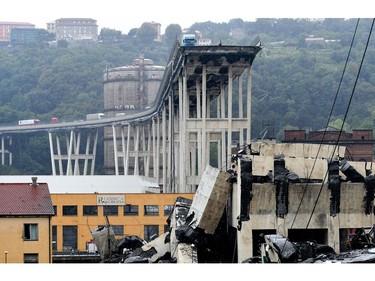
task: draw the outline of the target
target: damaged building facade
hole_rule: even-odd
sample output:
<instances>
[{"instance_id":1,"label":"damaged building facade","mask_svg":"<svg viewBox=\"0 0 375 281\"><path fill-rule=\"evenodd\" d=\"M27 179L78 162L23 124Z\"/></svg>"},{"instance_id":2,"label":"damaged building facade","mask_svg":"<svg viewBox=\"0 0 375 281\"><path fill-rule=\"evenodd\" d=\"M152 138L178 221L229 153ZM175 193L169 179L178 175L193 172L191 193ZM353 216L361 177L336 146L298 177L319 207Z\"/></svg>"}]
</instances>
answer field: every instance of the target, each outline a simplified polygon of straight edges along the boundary
<instances>
[{"instance_id":1,"label":"damaged building facade","mask_svg":"<svg viewBox=\"0 0 375 281\"><path fill-rule=\"evenodd\" d=\"M285 237L294 242L308 241L331 246L336 253L352 250L351 240L360 230L369 231L374 225L374 178L371 162L353 162L344 160L345 147L338 147L331 145L303 144L279 144L253 143L234 157L232 161L233 179L233 192L231 198L230 218L229 223L236 236L237 244L237 262L242 262L248 258L260 255L260 244L264 242L264 235L275 234Z\"/></svg>"},{"instance_id":2,"label":"damaged building facade","mask_svg":"<svg viewBox=\"0 0 375 281\"><path fill-rule=\"evenodd\" d=\"M225 263L269 262L305 262L310 259L317 260L324 252L324 260L329 255L336 257L343 253L363 248L375 250L374 228L374 194L375 180L370 162L358 162L344 160L345 148L328 145L306 144L283 144L256 142L248 145L232 156L231 167L226 172L207 165L193 199L178 196L174 205L173 211L168 218L166 231L159 237L130 249L122 241L118 241L122 246L112 253L112 262L129 263ZM350 259L368 262L375 262L375 251L361 253Z\"/></svg>"}]
</instances>

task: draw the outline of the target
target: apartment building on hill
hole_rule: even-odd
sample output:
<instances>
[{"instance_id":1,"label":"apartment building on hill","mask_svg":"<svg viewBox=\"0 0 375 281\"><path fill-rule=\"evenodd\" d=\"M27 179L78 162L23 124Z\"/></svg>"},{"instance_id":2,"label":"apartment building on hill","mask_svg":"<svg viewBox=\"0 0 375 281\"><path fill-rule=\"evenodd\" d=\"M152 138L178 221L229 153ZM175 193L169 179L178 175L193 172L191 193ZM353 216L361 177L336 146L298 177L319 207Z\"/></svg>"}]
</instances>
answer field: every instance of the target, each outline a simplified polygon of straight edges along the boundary
<instances>
[{"instance_id":1,"label":"apartment building on hill","mask_svg":"<svg viewBox=\"0 0 375 281\"><path fill-rule=\"evenodd\" d=\"M47 31L51 32L56 34L56 39L57 41L61 40L65 40L69 42L74 41L80 41L84 40L91 41L97 41L98 37L98 27L96 19L86 18L61 18L47 24Z\"/></svg>"}]
</instances>

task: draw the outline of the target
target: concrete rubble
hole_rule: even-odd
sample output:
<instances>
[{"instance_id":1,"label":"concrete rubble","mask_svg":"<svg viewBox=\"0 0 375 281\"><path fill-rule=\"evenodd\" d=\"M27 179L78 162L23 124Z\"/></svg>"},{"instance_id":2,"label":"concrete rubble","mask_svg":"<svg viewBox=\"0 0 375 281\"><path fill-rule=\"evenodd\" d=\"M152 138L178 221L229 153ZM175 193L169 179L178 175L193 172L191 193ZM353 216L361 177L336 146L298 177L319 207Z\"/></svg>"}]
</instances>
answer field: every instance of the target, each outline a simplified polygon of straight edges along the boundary
<instances>
[{"instance_id":1,"label":"concrete rubble","mask_svg":"<svg viewBox=\"0 0 375 281\"><path fill-rule=\"evenodd\" d=\"M207 166L193 201L182 197L177 198L172 212L167 221L170 227L169 231L147 243L138 239L143 245L135 247L129 243L124 243L123 239L118 241L113 241L114 237L109 224L103 228L92 231L93 239L102 258L102 262L133 263L198 263L198 255L205 262L222 262L223 256L228 256L222 253L222 249L226 249L225 245L227 237L222 231L225 227L225 217L223 214L231 190L231 186L228 180L231 175L210 166Z\"/></svg>"},{"instance_id":2,"label":"concrete rubble","mask_svg":"<svg viewBox=\"0 0 375 281\"><path fill-rule=\"evenodd\" d=\"M312 241L298 242L292 242L280 235L264 235L264 242L261 246L261 255L244 260L242 263L375 263L375 248L374 239L371 239L371 245L367 245L360 249L356 249L341 253L336 253L331 246L319 244ZM364 238L369 242L369 237L365 234L360 238ZM359 235L356 239L359 239Z\"/></svg>"},{"instance_id":3,"label":"concrete rubble","mask_svg":"<svg viewBox=\"0 0 375 281\"><path fill-rule=\"evenodd\" d=\"M279 234L259 234L260 239L258 255L238 260L239 243L238 234L242 231L243 225L250 221L250 212L253 195L252 187L254 183L266 183L274 185L276 191L275 206L276 219L284 219L289 211L289 185L295 183L326 183L330 192L330 216L334 217L340 213L340 182L362 182L365 187L364 204L365 212L372 215L374 198L375 178L364 163L350 162L343 159L344 149L339 146L337 155L329 160L328 155L332 155L332 147L325 145L319 153L323 156L313 162L312 157L316 152L316 146L280 146L274 145L268 146L255 144L247 146L233 155L230 169L223 171L208 165L205 169L193 200L181 197L177 198L172 212L167 221L170 230L151 241L147 242L138 237L126 237L116 242L108 224L105 228L91 231L103 262L132 263L328 263L375 263L375 249L374 228L359 231L351 238L349 251L338 253L331 247L311 240L294 242ZM237 228L229 230L237 222ZM300 158L294 156L300 154ZM237 218L232 216L238 214Z\"/></svg>"}]
</instances>

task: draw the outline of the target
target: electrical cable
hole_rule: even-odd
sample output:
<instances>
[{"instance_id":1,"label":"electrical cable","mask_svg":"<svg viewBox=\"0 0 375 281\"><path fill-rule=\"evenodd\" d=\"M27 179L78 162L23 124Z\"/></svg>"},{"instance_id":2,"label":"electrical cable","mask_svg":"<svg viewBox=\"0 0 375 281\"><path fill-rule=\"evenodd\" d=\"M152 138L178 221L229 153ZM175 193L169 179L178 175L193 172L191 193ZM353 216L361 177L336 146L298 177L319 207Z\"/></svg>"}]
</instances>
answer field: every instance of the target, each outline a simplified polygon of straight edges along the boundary
<instances>
[{"instance_id":1,"label":"electrical cable","mask_svg":"<svg viewBox=\"0 0 375 281\"><path fill-rule=\"evenodd\" d=\"M356 87L362 68L365 56L366 56L367 50L372 33L373 28L375 20L375 17L372 21L371 27L369 33L364 51L362 57L361 61L353 87L348 104L346 110L344 117L337 140L335 145L335 149L333 151L331 156L330 161L332 161L335 152L338 146L343 129L350 107L354 94ZM312 216L312 215L315 209L323 187L324 182L323 182L319 192L318 197L315 203L307 225L306 228L307 228L311 220ZM325 179L326 178L328 173L328 168L325 175Z\"/></svg>"},{"instance_id":2,"label":"electrical cable","mask_svg":"<svg viewBox=\"0 0 375 281\"><path fill-rule=\"evenodd\" d=\"M357 31L360 19L358 19L356 25L349 51L346 60L344 68L341 76L339 84L329 116L318 150L317 154L314 160L313 166L311 170L310 175L308 179L310 179L318 157L321 148L323 144L325 135L327 131L330 120L332 116L333 111L341 86L346 69L353 46ZM370 31L368 37L366 45L358 72L356 78L351 95L342 124L338 138L336 142L335 147L330 158L330 162L333 158L338 145L345 121L347 116L354 93L358 79L360 74L364 59L368 46L370 40L375 19L373 19ZM322 190L328 174L328 169L327 169L319 191L318 195L306 226L306 230L307 229L311 221L314 212L321 194ZM296 219L298 213L302 204L302 201L306 193L307 188L308 184L308 180L298 207L290 228L292 229ZM285 242L281 251L282 252L287 242Z\"/></svg>"},{"instance_id":3,"label":"electrical cable","mask_svg":"<svg viewBox=\"0 0 375 281\"><path fill-rule=\"evenodd\" d=\"M309 176L308 179L312 178L311 177L317 161L321 148L323 144L324 140L329 124L330 120L332 116L333 112L337 99L338 95L340 91L344 76L352 50L354 44L354 40L356 35L359 23L359 19L358 18L355 28L350 47L340 79L338 88L336 92L334 100L327 121L319 147ZM302 204L302 201L305 195L307 190L308 182L307 182L301 199L295 215L291 225L291 228L293 228L297 215ZM320 192L317 198L313 209L312 212L313 213L315 209L315 207L320 196ZM321 190L323 186L326 179L327 173L326 173L323 179L321 188ZM309 224L309 221L306 227L307 228ZM312 215L311 213L310 220Z\"/></svg>"}]
</instances>

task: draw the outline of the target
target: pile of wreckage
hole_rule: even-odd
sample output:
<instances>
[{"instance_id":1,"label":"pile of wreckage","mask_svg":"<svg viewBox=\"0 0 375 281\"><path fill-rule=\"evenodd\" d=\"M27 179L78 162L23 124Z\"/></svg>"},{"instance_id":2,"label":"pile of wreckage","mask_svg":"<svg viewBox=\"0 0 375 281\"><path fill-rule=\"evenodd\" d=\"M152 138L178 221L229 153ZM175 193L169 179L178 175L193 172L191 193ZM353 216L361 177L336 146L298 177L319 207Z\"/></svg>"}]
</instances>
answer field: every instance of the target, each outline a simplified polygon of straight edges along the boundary
<instances>
[{"instance_id":1,"label":"pile of wreckage","mask_svg":"<svg viewBox=\"0 0 375 281\"><path fill-rule=\"evenodd\" d=\"M209 165L205 169L193 200L181 197L177 198L172 212L167 220L169 230L149 243L137 236L127 236L119 240L116 239L109 223L105 226L91 231L94 240L103 263L251 263L375 263L375 249L374 226L370 231L362 230L349 240L349 252L336 253L331 246L318 244L314 241L298 242L293 242L278 234L263 235L264 241L259 246L259 255L240 261L236 260L236 247L238 247L235 235L227 229L230 215L228 209L234 206L228 206L233 189L233 184L238 178L237 167L233 164L228 171L222 171ZM287 170L282 164L286 161L282 157L274 157L269 161L274 167L273 174L265 174L269 169L264 165L263 174L249 174L244 172L240 174L242 183L261 182L272 182L276 185L284 186L283 181L298 182L304 181L295 172ZM368 184L363 176L359 175L353 167L341 159L341 170L347 178L355 182L359 178L372 188L365 206L371 206L373 201L375 180ZM240 205L240 215L237 219L239 223L237 227L241 231L241 222L249 219L248 204ZM333 187L334 179L339 178L338 174L339 161L335 160L328 163L329 169L337 173L328 180ZM233 163L240 163L234 160L242 155L253 154L250 145L233 157ZM252 194L243 192L241 187L241 202L250 202ZM250 161L243 161L241 165L251 165ZM277 215L282 217L283 213Z\"/></svg>"},{"instance_id":2,"label":"pile of wreckage","mask_svg":"<svg viewBox=\"0 0 375 281\"><path fill-rule=\"evenodd\" d=\"M207 180L202 182L201 188L194 200L178 197L176 201L172 212L167 221L170 227L169 231L149 242L137 236L126 236L121 239L117 240L108 221L106 225L92 231L93 240L97 247L103 263L233 263L233 247L231 247L230 237L226 231L225 196L218 196L230 191L227 184L230 174L226 174L208 166L205 172ZM299 242L292 242L278 234L263 235L264 240L259 249L260 255L241 261L243 263L375 263L375 227L368 231L363 229L348 241L351 251L336 254L331 246L318 244L313 241ZM210 212L199 212L199 206L203 202ZM216 197L214 201L210 199L209 192ZM214 186L220 189L220 193L217 189L210 188ZM213 172L221 176L212 176ZM206 175L211 173L211 177Z\"/></svg>"},{"instance_id":3,"label":"pile of wreckage","mask_svg":"<svg viewBox=\"0 0 375 281\"><path fill-rule=\"evenodd\" d=\"M167 222L170 227L168 231L151 241L147 242L137 236L127 236L117 241L109 223L104 226L91 231L92 235L103 263L198 263L198 255L200 263L232 262L229 250L229 239L225 231L227 227L226 218L224 210L226 206L228 197L231 191L231 185L228 180L231 175L210 166L207 166L205 173L195 195L194 200L181 197L177 198L170 216L168 217Z\"/></svg>"},{"instance_id":4,"label":"pile of wreckage","mask_svg":"<svg viewBox=\"0 0 375 281\"><path fill-rule=\"evenodd\" d=\"M126 236L120 240L116 240L113 230L109 224L91 231L93 240L104 263L198 263L198 251L200 258L200 262L222 262L226 257L218 249L223 248L223 243L228 243L220 230L224 225L222 220L221 225L213 235L207 234L200 228L193 228L194 220L194 213L188 213L192 204L192 200L181 197L178 197L174 205L174 209L167 221L170 226L169 231L148 242L137 236Z\"/></svg>"},{"instance_id":5,"label":"pile of wreckage","mask_svg":"<svg viewBox=\"0 0 375 281\"><path fill-rule=\"evenodd\" d=\"M192 200L179 197L175 203L177 228L175 232L174 243L171 243L171 232L167 232L148 243L137 236L126 236L120 240L116 240L110 225L96 229L92 233L103 263L202 263L233 262L228 258L229 251L225 251L225 238L217 232L213 237L190 227L191 218L186 217ZM264 235L264 242L260 247L260 255L246 259L241 263L375 263L375 250L374 227L367 234L364 229L355 235L349 242L352 250L347 252L337 253L330 246L309 241L303 242L291 242L286 238L276 234ZM198 262L198 251L200 258ZM178 252L178 256L173 255Z\"/></svg>"},{"instance_id":6,"label":"pile of wreckage","mask_svg":"<svg viewBox=\"0 0 375 281\"><path fill-rule=\"evenodd\" d=\"M348 242L353 250L336 254L332 247L322 244L318 244L312 241L300 242L292 242L280 235L275 234L269 235L264 235L264 243L261 244L260 249L261 255L247 259L241 263L375 263L375 250L374 227L367 233L364 228L359 232Z\"/></svg>"}]
</instances>

